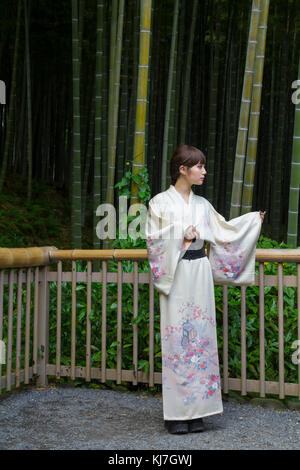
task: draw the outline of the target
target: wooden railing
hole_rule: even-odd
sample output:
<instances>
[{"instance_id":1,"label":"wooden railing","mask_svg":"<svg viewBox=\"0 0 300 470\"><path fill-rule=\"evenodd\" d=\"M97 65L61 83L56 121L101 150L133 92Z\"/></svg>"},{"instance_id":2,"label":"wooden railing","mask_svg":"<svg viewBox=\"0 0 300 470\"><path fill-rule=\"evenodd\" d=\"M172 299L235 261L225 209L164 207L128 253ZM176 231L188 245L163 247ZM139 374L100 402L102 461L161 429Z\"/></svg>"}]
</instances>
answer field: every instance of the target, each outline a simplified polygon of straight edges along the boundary
<instances>
[{"instance_id":1,"label":"wooden railing","mask_svg":"<svg viewBox=\"0 0 300 470\"><path fill-rule=\"evenodd\" d=\"M6 347L6 364L0 366L0 389L11 390L12 386L19 387L21 383L27 383L35 377L39 385L46 385L49 376L54 376L58 380L62 377L83 378L88 382L94 379L104 382L111 380L119 384L124 381L137 385L138 383L161 384L161 372L155 369L154 351L155 347L155 293L150 272L139 272L139 262L147 260L147 250L58 250L54 247L21 249L0 249L0 339ZM228 346L229 339L228 310L228 287L223 285L222 332L222 346L223 367L222 391L227 394L229 390L239 391L244 395L250 392L257 392L262 398L266 394L273 394L283 398L287 395L300 397L300 364L297 365L298 377L293 383L285 382L284 329L284 287L294 287L297 291L297 338L300 339L300 249L256 249L256 260L259 264L259 271L255 278L255 285L259 287L258 315L259 319L259 379L248 379L247 374L246 316L246 286L234 287L241 291L241 303L240 318L241 372L240 377L230 377ZM265 380L265 288L269 286L278 286L278 357L274 357L278 363L278 381ZM138 289L139 285L149 285L149 319L148 372L139 369L138 336ZM132 326L132 363L126 368L122 367L123 352L122 331L124 324L122 313L122 286L126 283L132 284L132 316L134 320ZM107 320L112 313L116 313L116 367L108 367ZM82 313L78 314L79 307L84 312L85 330L85 354L84 365L77 363L78 340L83 341L76 333L82 319ZM92 328L96 317L101 325L101 337L96 339L101 366L94 367L91 360L92 352L96 346L92 340ZM70 319L69 332L65 331L65 314L62 322L62 310L66 305L62 298L63 290L67 285L71 285L71 298L68 305ZM92 283L98 286L101 293L101 310L92 315ZM108 286L112 283L116 285L117 301L114 309L110 310L107 297ZM86 286L86 304L77 306L77 288L82 283ZM283 263L297 263L297 275L283 275ZM265 275L264 264L278 262L278 271L276 275ZM62 356L62 344L70 334L69 360ZM124 261L133 263L132 272L124 272L122 265ZM96 259L102 265L99 271L93 271L93 263ZM76 269L78 260L87 265L85 271ZM56 285L55 299L50 293L50 285ZM71 269L67 271L62 270L65 262L71 263ZM51 302L52 317L49 326L49 306ZM51 342L52 360L49 362L49 346ZM109 271L111 260L117 266ZM53 310L57 314L53 320Z\"/></svg>"}]
</instances>

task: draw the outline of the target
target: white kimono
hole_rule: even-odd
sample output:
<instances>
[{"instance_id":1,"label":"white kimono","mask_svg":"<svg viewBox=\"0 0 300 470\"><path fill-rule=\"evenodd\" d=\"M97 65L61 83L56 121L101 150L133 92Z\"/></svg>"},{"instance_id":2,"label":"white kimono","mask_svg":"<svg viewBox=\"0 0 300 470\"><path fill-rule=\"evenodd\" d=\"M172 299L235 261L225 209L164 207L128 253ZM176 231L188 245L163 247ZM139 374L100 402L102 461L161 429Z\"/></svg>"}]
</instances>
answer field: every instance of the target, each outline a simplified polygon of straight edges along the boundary
<instances>
[{"instance_id":1,"label":"white kimono","mask_svg":"<svg viewBox=\"0 0 300 470\"><path fill-rule=\"evenodd\" d=\"M189 420L223 412L221 393L216 328L216 321L214 291L214 282L234 285L253 284L255 269L255 251L261 228L261 220L259 212L252 212L233 219L227 222L204 197L195 195L191 190L188 204L172 184L167 190L150 199L146 225L146 234L148 258L152 273L154 285L160 294L163 402L164 420ZM189 245L188 249L200 249L206 241L210 243L209 259L205 257L190 260L181 258L187 250L183 249L184 232L189 225L195 225L201 237Z\"/></svg>"}]
</instances>

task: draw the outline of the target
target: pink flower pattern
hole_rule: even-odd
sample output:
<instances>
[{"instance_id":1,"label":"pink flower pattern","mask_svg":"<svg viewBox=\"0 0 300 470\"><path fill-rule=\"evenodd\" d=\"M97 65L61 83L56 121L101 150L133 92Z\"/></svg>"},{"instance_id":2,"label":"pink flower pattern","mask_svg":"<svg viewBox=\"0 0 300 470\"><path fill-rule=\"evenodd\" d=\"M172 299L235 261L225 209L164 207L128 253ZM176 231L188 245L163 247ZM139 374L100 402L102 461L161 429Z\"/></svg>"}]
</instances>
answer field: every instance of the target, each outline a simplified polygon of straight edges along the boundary
<instances>
[{"instance_id":1,"label":"pink flower pattern","mask_svg":"<svg viewBox=\"0 0 300 470\"><path fill-rule=\"evenodd\" d=\"M218 358L218 353L216 343L216 339L211 337L211 326L215 327L215 320L207 314L207 309L203 310L192 301L190 302L184 302L178 310L179 320L176 325L167 325L162 332L162 353L163 375L163 383L165 387L172 389L172 377L175 373L177 377L177 390L182 398L184 405L188 405L196 401L201 395L201 399L208 399L213 396L220 394L220 380Z\"/></svg>"},{"instance_id":2,"label":"pink flower pattern","mask_svg":"<svg viewBox=\"0 0 300 470\"><path fill-rule=\"evenodd\" d=\"M231 242L225 242L223 247L224 251L222 249L222 255L218 256L215 255L214 258L215 266L212 268L215 273L218 270L222 272L226 278L231 279L236 279L242 271L244 267L244 259L243 252L240 248L239 244L232 245Z\"/></svg>"},{"instance_id":3,"label":"pink flower pattern","mask_svg":"<svg viewBox=\"0 0 300 470\"><path fill-rule=\"evenodd\" d=\"M152 273L153 280L159 279L162 275L166 274L166 263L165 254L163 250L164 245L164 241L153 240L149 235L146 240L147 242L147 249L148 259Z\"/></svg>"}]
</instances>

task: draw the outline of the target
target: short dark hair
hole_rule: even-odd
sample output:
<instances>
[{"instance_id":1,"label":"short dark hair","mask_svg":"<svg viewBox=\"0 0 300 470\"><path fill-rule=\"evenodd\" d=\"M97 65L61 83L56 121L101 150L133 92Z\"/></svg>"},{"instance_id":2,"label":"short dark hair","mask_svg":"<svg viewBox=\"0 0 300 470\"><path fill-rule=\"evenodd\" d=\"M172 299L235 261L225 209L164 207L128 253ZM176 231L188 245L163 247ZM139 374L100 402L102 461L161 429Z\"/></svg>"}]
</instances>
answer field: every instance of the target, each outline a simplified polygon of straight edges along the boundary
<instances>
[{"instance_id":1,"label":"short dark hair","mask_svg":"<svg viewBox=\"0 0 300 470\"><path fill-rule=\"evenodd\" d=\"M184 165L190 168L198 163L206 164L206 158L202 151L197 148L193 146L187 145L179 145L175 150L171 158L170 163L170 168L171 182L174 186L176 182L180 175L179 166Z\"/></svg>"}]
</instances>

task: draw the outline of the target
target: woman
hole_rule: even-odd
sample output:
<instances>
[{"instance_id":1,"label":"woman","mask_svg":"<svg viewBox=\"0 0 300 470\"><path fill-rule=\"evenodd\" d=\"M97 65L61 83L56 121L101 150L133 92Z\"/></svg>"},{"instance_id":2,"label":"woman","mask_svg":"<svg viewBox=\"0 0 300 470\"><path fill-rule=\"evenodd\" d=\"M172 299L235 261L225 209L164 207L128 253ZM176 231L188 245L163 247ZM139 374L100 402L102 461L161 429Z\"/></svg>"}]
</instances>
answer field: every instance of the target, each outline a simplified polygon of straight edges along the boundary
<instances>
[{"instance_id":1,"label":"woman","mask_svg":"<svg viewBox=\"0 0 300 470\"><path fill-rule=\"evenodd\" d=\"M191 188L193 184L202 185L206 176L205 157L199 149L186 145L180 145L175 151L170 162L171 177L172 183L168 190L158 194L150 200L147 217L146 232L148 258L152 272L154 285L160 294L163 406L165 422L170 433L181 433L202 431L204 427L202 417L223 412L221 392L216 330L214 289L214 281L234 285L250 285L254 283L255 250L265 212L252 212L228 221L221 216L205 198L195 195ZM204 248L204 241L210 242L210 252L208 260Z\"/></svg>"}]
</instances>

